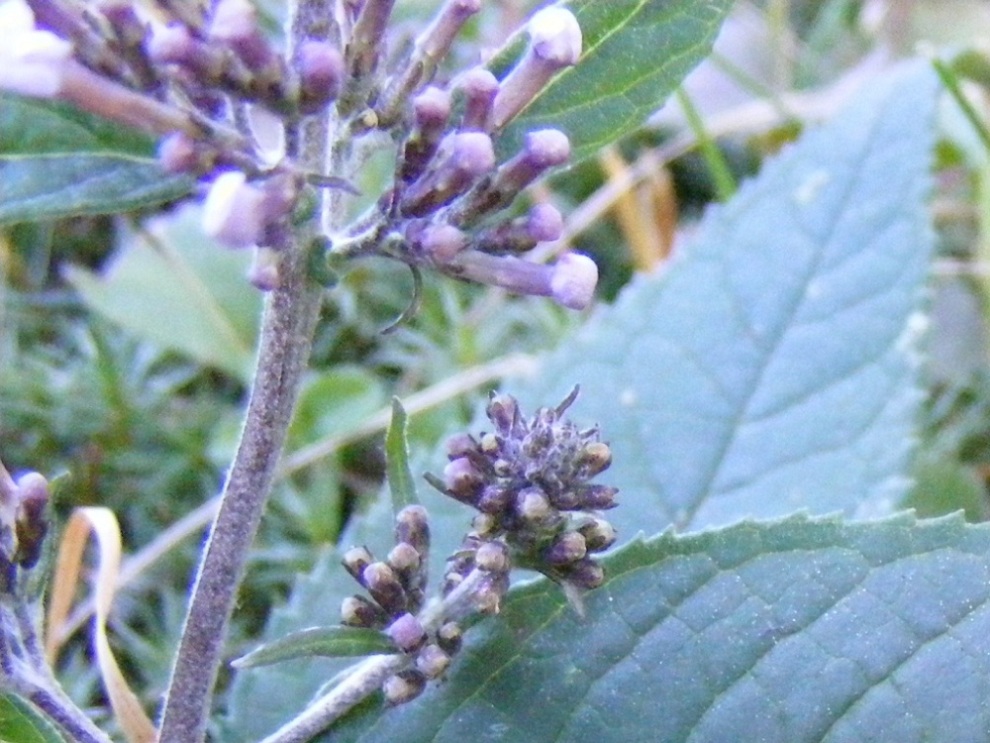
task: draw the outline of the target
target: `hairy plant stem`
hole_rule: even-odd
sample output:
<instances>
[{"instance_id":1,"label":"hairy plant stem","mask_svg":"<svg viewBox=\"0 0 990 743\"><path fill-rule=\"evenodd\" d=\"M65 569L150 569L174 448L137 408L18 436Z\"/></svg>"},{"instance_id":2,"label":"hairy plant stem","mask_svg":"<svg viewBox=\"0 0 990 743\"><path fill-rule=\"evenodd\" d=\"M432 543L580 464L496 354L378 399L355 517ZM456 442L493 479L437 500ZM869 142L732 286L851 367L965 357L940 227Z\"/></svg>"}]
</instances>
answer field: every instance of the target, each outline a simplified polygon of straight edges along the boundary
<instances>
[{"instance_id":1,"label":"hairy plant stem","mask_svg":"<svg viewBox=\"0 0 990 743\"><path fill-rule=\"evenodd\" d=\"M310 740L325 730L368 696L379 690L388 677L410 664L409 657L399 654L370 656L338 674L339 682L302 712L260 743L303 743ZM444 621L460 619L475 612L475 592L488 574L475 568L458 586L442 599L427 606L419 615L420 624L428 631L435 631Z\"/></svg>"},{"instance_id":2,"label":"hairy plant stem","mask_svg":"<svg viewBox=\"0 0 990 743\"><path fill-rule=\"evenodd\" d=\"M220 504L198 570L163 709L158 743L194 743L204 740L208 716L230 618L245 569L247 558L272 486L302 376L305 371L321 303L322 289L307 276L309 244L319 225L313 224L298 229L292 243L281 252L278 266L279 285L269 294L265 309L253 384L237 452L223 489ZM305 170L324 174L326 170L329 113L290 125L286 135L289 155ZM303 39L328 35L332 9L328 0L299 0L290 11L290 42L295 48Z\"/></svg>"}]
</instances>

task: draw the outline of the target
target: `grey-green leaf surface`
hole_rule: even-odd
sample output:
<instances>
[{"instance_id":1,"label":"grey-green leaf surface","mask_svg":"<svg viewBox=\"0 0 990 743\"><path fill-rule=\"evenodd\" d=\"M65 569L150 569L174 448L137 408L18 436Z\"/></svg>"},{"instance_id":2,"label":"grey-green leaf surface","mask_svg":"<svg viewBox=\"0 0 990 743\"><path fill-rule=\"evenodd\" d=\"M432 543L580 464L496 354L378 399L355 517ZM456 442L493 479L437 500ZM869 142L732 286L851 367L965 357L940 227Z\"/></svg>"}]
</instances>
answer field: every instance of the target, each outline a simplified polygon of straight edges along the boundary
<instances>
[{"instance_id":1,"label":"grey-green leaf surface","mask_svg":"<svg viewBox=\"0 0 990 743\"><path fill-rule=\"evenodd\" d=\"M386 467L387 479L394 511L396 515L406 506L418 503L415 482L410 468L407 435L407 415L399 399L393 397L391 419L386 435Z\"/></svg>"},{"instance_id":2,"label":"grey-green leaf surface","mask_svg":"<svg viewBox=\"0 0 990 743\"><path fill-rule=\"evenodd\" d=\"M250 257L244 253L224 249L205 237L199 225L196 210L188 209L184 213L175 215L159 230L153 225L149 232L130 236L119 249L115 261L100 275L78 267L67 271L67 277L89 306L115 322L137 337L169 350L184 354L203 364L221 369L245 382L249 382L254 353L254 340L261 303L260 293L246 280L245 273Z\"/></svg>"},{"instance_id":3,"label":"grey-green leaf surface","mask_svg":"<svg viewBox=\"0 0 990 743\"><path fill-rule=\"evenodd\" d=\"M623 534L654 533L672 523L690 529L724 524L749 516L769 518L804 509L868 517L889 512L907 490L908 456L917 404L918 341L926 322L921 303L933 241L927 210L936 82L929 68L913 63L870 84L855 104L827 125L806 135L743 187L732 201L708 214L699 236L661 275L641 277L548 360L533 386L509 388L532 406L560 399L575 382L583 388L573 414L600 425L613 450L613 467L601 477L620 487L620 508L611 513Z\"/></svg>"},{"instance_id":4,"label":"grey-green leaf surface","mask_svg":"<svg viewBox=\"0 0 990 743\"><path fill-rule=\"evenodd\" d=\"M64 738L59 734L54 726L28 703L12 694L0 694L0 743L64 743Z\"/></svg>"},{"instance_id":5,"label":"grey-green leaf surface","mask_svg":"<svg viewBox=\"0 0 990 743\"><path fill-rule=\"evenodd\" d=\"M59 104L0 95L0 224L74 216L113 213L154 206L189 194L194 182L190 177L165 173L154 156L154 143L142 135Z\"/></svg>"},{"instance_id":6,"label":"grey-green leaf surface","mask_svg":"<svg viewBox=\"0 0 990 743\"><path fill-rule=\"evenodd\" d=\"M263 645L234 662L235 667L246 668L268 665L298 658L307 658L316 656L331 657L361 657L370 655L395 653L396 649L390 640L380 631L367 628L337 625L326 627L312 627L297 631L269 643Z\"/></svg>"},{"instance_id":7,"label":"grey-green leaf surface","mask_svg":"<svg viewBox=\"0 0 990 743\"><path fill-rule=\"evenodd\" d=\"M574 12L583 33L583 54L578 64L557 76L510 125L498 145L502 153L514 152L526 131L549 127L561 129L571 138L574 162L590 156L602 147L639 127L650 114L656 111L689 71L709 53L716 34L733 0L623 0L619 2L603 2L599 0L571 0L562 4ZM524 47L520 39L506 51L520 53Z\"/></svg>"},{"instance_id":8,"label":"grey-green leaf surface","mask_svg":"<svg viewBox=\"0 0 990 743\"><path fill-rule=\"evenodd\" d=\"M514 743L654 741L801 743L872 741L883 743L985 741L990 729L990 652L990 528L967 526L960 517L922 523L904 516L870 524L794 518L774 523L750 523L686 537L669 534L630 544L608 558L606 585L587 596L586 618L577 617L556 586L544 580L513 590L502 615L476 626L445 683L432 687L415 703L389 710L371 704L331 736L334 741L510 741Z\"/></svg>"}]
</instances>

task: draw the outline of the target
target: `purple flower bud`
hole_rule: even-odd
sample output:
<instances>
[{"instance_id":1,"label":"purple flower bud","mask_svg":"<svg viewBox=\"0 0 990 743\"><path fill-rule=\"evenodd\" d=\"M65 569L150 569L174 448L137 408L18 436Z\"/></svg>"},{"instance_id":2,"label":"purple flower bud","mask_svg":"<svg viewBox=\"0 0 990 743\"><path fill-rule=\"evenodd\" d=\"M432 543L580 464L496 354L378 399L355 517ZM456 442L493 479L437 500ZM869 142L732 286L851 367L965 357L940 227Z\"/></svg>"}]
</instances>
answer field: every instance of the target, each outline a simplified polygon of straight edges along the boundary
<instances>
[{"instance_id":1,"label":"purple flower bud","mask_svg":"<svg viewBox=\"0 0 990 743\"><path fill-rule=\"evenodd\" d=\"M350 596L343 599L341 606L341 622L348 626L372 628L384 626L387 617L382 608L363 597L359 596Z\"/></svg>"},{"instance_id":2,"label":"purple flower bud","mask_svg":"<svg viewBox=\"0 0 990 743\"><path fill-rule=\"evenodd\" d=\"M28 5L21 0L9 0L0 4L0 36L3 40L0 50L0 89L23 95L44 98L53 98L61 92L67 70L71 62L72 45L52 32L36 29L34 15Z\"/></svg>"},{"instance_id":3,"label":"purple flower bud","mask_svg":"<svg viewBox=\"0 0 990 743\"><path fill-rule=\"evenodd\" d=\"M464 96L464 110L460 126L461 131L472 130L485 131L487 128L495 96L499 88L498 80L490 71L481 67L476 67L466 72L454 81L454 88Z\"/></svg>"},{"instance_id":4,"label":"purple flower bud","mask_svg":"<svg viewBox=\"0 0 990 743\"><path fill-rule=\"evenodd\" d=\"M297 63L300 81L301 107L304 113L315 113L336 98L340 91L344 75L344 64L342 56L337 48L328 42L310 40L306 40L299 47Z\"/></svg>"},{"instance_id":5,"label":"purple flower bud","mask_svg":"<svg viewBox=\"0 0 990 743\"><path fill-rule=\"evenodd\" d=\"M394 546L387 556L387 562L396 572L400 577L414 573L420 566L421 562L419 553L413 546L407 543L401 542Z\"/></svg>"},{"instance_id":6,"label":"purple flower bud","mask_svg":"<svg viewBox=\"0 0 990 743\"><path fill-rule=\"evenodd\" d=\"M600 587L604 582L605 576L604 569L596 562L591 558L587 557L569 566L566 573L566 580L573 585L584 590L589 590Z\"/></svg>"},{"instance_id":7,"label":"purple flower bud","mask_svg":"<svg viewBox=\"0 0 990 743\"><path fill-rule=\"evenodd\" d=\"M616 496L618 492L617 488L611 486L601 485L587 485L580 488L580 495L582 502L582 508L590 510L608 510L616 505Z\"/></svg>"},{"instance_id":8,"label":"purple flower bud","mask_svg":"<svg viewBox=\"0 0 990 743\"><path fill-rule=\"evenodd\" d=\"M426 678L421 672L415 669L407 669L391 676L384 683L382 688L386 701L389 705L395 706L409 702L419 696L425 688Z\"/></svg>"},{"instance_id":9,"label":"purple flower bud","mask_svg":"<svg viewBox=\"0 0 990 743\"><path fill-rule=\"evenodd\" d=\"M479 547L475 554L475 565L481 570L489 572L499 573L508 572L510 565L510 560L507 546L503 542L497 541L486 542Z\"/></svg>"},{"instance_id":10,"label":"purple flower bud","mask_svg":"<svg viewBox=\"0 0 990 743\"><path fill-rule=\"evenodd\" d=\"M560 238L563 231L563 218L559 210L549 203L538 204L532 208L526 218L526 230L530 237L537 242L554 241Z\"/></svg>"},{"instance_id":11,"label":"purple flower bud","mask_svg":"<svg viewBox=\"0 0 990 743\"><path fill-rule=\"evenodd\" d=\"M498 515L504 512L513 501L514 497L514 493L508 488L498 485L487 485L483 489L477 499L476 506L479 510L487 514Z\"/></svg>"},{"instance_id":12,"label":"purple flower bud","mask_svg":"<svg viewBox=\"0 0 990 743\"><path fill-rule=\"evenodd\" d=\"M134 9L133 3L126 0L103 0L98 7L99 12L105 17L119 39L126 45L135 46L142 43L147 33L147 26L138 16Z\"/></svg>"},{"instance_id":13,"label":"purple flower bud","mask_svg":"<svg viewBox=\"0 0 990 743\"><path fill-rule=\"evenodd\" d=\"M611 451L608 445L603 442L597 441L592 441L585 446L578 455L577 461L581 469L581 475L587 478L591 478L605 470L610 466L612 459Z\"/></svg>"},{"instance_id":14,"label":"purple flower bud","mask_svg":"<svg viewBox=\"0 0 990 743\"><path fill-rule=\"evenodd\" d=\"M374 562L367 566L362 573L363 583L373 598L389 615L393 616L406 610L406 597L405 592L394 570L387 564L383 562Z\"/></svg>"},{"instance_id":15,"label":"purple flower bud","mask_svg":"<svg viewBox=\"0 0 990 743\"><path fill-rule=\"evenodd\" d=\"M576 531L567 531L557 537L544 554L546 561L553 565L566 565L584 558L587 552L587 548L584 536Z\"/></svg>"},{"instance_id":16,"label":"purple flower bud","mask_svg":"<svg viewBox=\"0 0 990 743\"><path fill-rule=\"evenodd\" d=\"M467 503L472 503L476 497L483 481L482 475L466 456L450 461L444 468L444 483L448 493L457 499Z\"/></svg>"},{"instance_id":17,"label":"purple flower bud","mask_svg":"<svg viewBox=\"0 0 990 743\"><path fill-rule=\"evenodd\" d=\"M495 163L494 148L490 137L482 132L458 132L447 136L440 144L436 155L431 162L426 172L405 191L400 202L400 209L405 216L425 216L439 207L448 203L468 189L477 178L491 170Z\"/></svg>"},{"instance_id":18,"label":"purple flower bud","mask_svg":"<svg viewBox=\"0 0 990 743\"><path fill-rule=\"evenodd\" d=\"M467 433L458 433L448 438L445 444L446 451L448 459L452 460L464 456L467 452L477 450L477 443L473 437Z\"/></svg>"},{"instance_id":19,"label":"purple flower bud","mask_svg":"<svg viewBox=\"0 0 990 743\"><path fill-rule=\"evenodd\" d=\"M453 209L449 219L456 224L469 225L479 220L489 213L503 208L512 202L520 192L549 169L566 162L570 154L569 140L563 132L553 129L533 131L526 135L523 149L498 169L492 178L476 187Z\"/></svg>"},{"instance_id":20,"label":"purple flower bud","mask_svg":"<svg viewBox=\"0 0 990 743\"><path fill-rule=\"evenodd\" d=\"M396 517L395 534L396 543L408 543L416 550L424 563L429 550L430 536L428 513L423 506L416 504L407 506L400 510Z\"/></svg>"},{"instance_id":21,"label":"purple flower bud","mask_svg":"<svg viewBox=\"0 0 990 743\"><path fill-rule=\"evenodd\" d=\"M576 529L584 536L588 552L597 552L605 550L612 545L616 541L617 535L615 528L607 521L603 519L594 517Z\"/></svg>"},{"instance_id":22,"label":"purple flower bud","mask_svg":"<svg viewBox=\"0 0 990 743\"><path fill-rule=\"evenodd\" d=\"M239 171L227 171L216 178L210 187L204 206L203 215L203 224L205 232L223 245L233 248L241 248L255 245L263 239L266 222L265 205L266 195L263 190L247 182L245 174Z\"/></svg>"},{"instance_id":23,"label":"purple flower bud","mask_svg":"<svg viewBox=\"0 0 990 743\"><path fill-rule=\"evenodd\" d=\"M516 504L516 511L523 520L537 524L544 521L554 514L549 501L542 491L535 487L525 489L517 495Z\"/></svg>"},{"instance_id":24,"label":"purple flower bud","mask_svg":"<svg viewBox=\"0 0 990 743\"><path fill-rule=\"evenodd\" d=\"M200 78L210 81L216 80L222 72L223 64L221 57L207 45L194 37L186 26L176 23L156 28L148 43L148 53L151 60L159 64L175 64L187 68Z\"/></svg>"},{"instance_id":25,"label":"purple flower bud","mask_svg":"<svg viewBox=\"0 0 990 743\"><path fill-rule=\"evenodd\" d=\"M462 643L463 631L458 623L451 621L443 624L437 631L437 641L440 647L450 655L454 655L461 649Z\"/></svg>"},{"instance_id":26,"label":"purple flower bud","mask_svg":"<svg viewBox=\"0 0 990 743\"><path fill-rule=\"evenodd\" d=\"M348 549L342 556L342 564L350 575L362 585L364 585L363 573L366 567L372 563L374 559L371 553L366 547L361 546Z\"/></svg>"},{"instance_id":27,"label":"purple flower bud","mask_svg":"<svg viewBox=\"0 0 990 743\"><path fill-rule=\"evenodd\" d=\"M520 423L519 407L515 398L507 394L497 394L493 392L490 396L489 402L486 408L486 415L503 437L513 436Z\"/></svg>"},{"instance_id":28,"label":"purple flower bud","mask_svg":"<svg viewBox=\"0 0 990 743\"><path fill-rule=\"evenodd\" d=\"M493 129L500 129L520 112L546 85L558 70L576 63L581 54L582 38L580 26L571 12L559 6L550 6L539 11L531 18L527 28L530 38L530 43L523 57L502 82L493 106L492 119Z\"/></svg>"},{"instance_id":29,"label":"purple flower bud","mask_svg":"<svg viewBox=\"0 0 990 743\"><path fill-rule=\"evenodd\" d=\"M449 93L436 87L428 87L413 99L413 129L403 148L402 159L399 176L400 180L409 184L422 174L436 151L450 115L451 103Z\"/></svg>"},{"instance_id":30,"label":"purple flower bud","mask_svg":"<svg viewBox=\"0 0 990 743\"><path fill-rule=\"evenodd\" d=\"M14 530L16 541L16 550L11 559L25 568L32 568L38 561L42 552L43 542L49 526L46 510L50 497L49 483L45 477L36 472L29 472L19 477L16 482L16 504Z\"/></svg>"},{"instance_id":31,"label":"purple flower bud","mask_svg":"<svg viewBox=\"0 0 990 743\"><path fill-rule=\"evenodd\" d=\"M413 250L418 256L426 259L437 265L445 264L468 245L468 236L456 227L445 223L440 224L417 221L413 221L406 229L406 238Z\"/></svg>"},{"instance_id":32,"label":"purple flower bud","mask_svg":"<svg viewBox=\"0 0 990 743\"><path fill-rule=\"evenodd\" d=\"M247 278L254 287L265 292L271 291L278 287L279 281L278 252L266 247L256 247L253 252L252 261L247 272Z\"/></svg>"},{"instance_id":33,"label":"purple flower bud","mask_svg":"<svg viewBox=\"0 0 990 743\"><path fill-rule=\"evenodd\" d=\"M262 34L258 26L256 10L250 0L219 0L214 7L214 11L209 30L209 37L228 45L251 71L269 71L276 63L276 57L267 40Z\"/></svg>"},{"instance_id":34,"label":"purple flower bud","mask_svg":"<svg viewBox=\"0 0 990 743\"><path fill-rule=\"evenodd\" d=\"M598 270L596 264L588 257L578 253L567 253L560 257L553 267L553 275L551 281L551 296L560 304L571 309L583 309L589 306L594 297L594 293L598 278Z\"/></svg>"},{"instance_id":35,"label":"purple flower bud","mask_svg":"<svg viewBox=\"0 0 990 743\"><path fill-rule=\"evenodd\" d=\"M493 615L500 612L502 600L508 590L509 584L508 572L489 574L479 585L472 598L477 611L483 614Z\"/></svg>"},{"instance_id":36,"label":"purple flower bud","mask_svg":"<svg viewBox=\"0 0 990 743\"><path fill-rule=\"evenodd\" d=\"M427 679L435 679L439 677L446 671L450 664L451 660L450 656L437 644L429 644L422 648L416 657L415 666Z\"/></svg>"},{"instance_id":37,"label":"purple flower bud","mask_svg":"<svg viewBox=\"0 0 990 743\"><path fill-rule=\"evenodd\" d=\"M425 629L418 619L409 613L403 613L390 624L385 631L397 648L407 653L415 652L426 642L427 636Z\"/></svg>"}]
</instances>

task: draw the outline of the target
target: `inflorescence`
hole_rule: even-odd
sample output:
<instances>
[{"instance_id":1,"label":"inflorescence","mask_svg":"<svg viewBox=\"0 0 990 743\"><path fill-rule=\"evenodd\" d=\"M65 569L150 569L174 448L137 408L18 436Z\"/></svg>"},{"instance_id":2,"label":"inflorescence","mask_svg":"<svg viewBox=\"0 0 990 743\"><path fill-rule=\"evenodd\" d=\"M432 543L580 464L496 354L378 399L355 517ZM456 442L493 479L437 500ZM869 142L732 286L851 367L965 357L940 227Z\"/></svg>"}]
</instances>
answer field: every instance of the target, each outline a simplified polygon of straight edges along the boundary
<instances>
[{"instance_id":1,"label":"inflorescence","mask_svg":"<svg viewBox=\"0 0 990 743\"><path fill-rule=\"evenodd\" d=\"M448 559L441 589L442 598L430 606L425 602L430 538L426 510L418 505L404 507L396 518L395 545L384 561L377 561L365 547L353 547L342 556L345 569L368 591L368 597L357 595L344 599L341 611L344 625L383 630L398 650L410 657L408 666L389 678L383 687L387 700L395 705L416 698L428 681L442 676L461 645L461 620L470 613L497 614L509 586L512 567L536 569L563 586L571 599L602 584L605 572L593 556L614 544L617 532L600 512L616 506L616 488L591 482L611 464L611 453L596 427L581 429L562 416L577 396L577 387L555 408L540 408L532 418L524 418L513 396L493 394L486 411L495 431L476 437L466 433L456 435L448 441L448 461L442 478L427 476L428 481L443 493L480 511L458 550Z\"/></svg>"},{"instance_id":2,"label":"inflorescence","mask_svg":"<svg viewBox=\"0 0 990 743\"><path fill-rule=\"evenodd\" d=\"M549 266L522 258L539 243L559 240L563 227L562 215L549 203L536 204L523 214L505 214L518 194L543 175L568 161L571 146L564 131L542 128L525 134L520 150L499 163L495 144L506 128L562 70L579 61L583 35L574 14L560 6L543 7L529 19L525 52L499 79L483 65L453 74L441 69L464 25L481 10L482 0L445 0L431 21L412 42L389 39L388 26L395 0L347 0L283 53L264 34L251 0L218 0L207 10L202 4L157 0L153 18L127 0L102 0L84 5L76 0L9 0L0 6L0 28L9 42L0 53L0 90L62 100L161 137L158 156L167 171L196 175L206 186L204 227L220 243L233 248L254 247L258 252L250 278L264 290L278 286L278 252L291 243L296 222L314 214L315 194L324 189L350 190L349 181L369 150L393 146L396 159L394 180L369 211L347 226L326 224L330 259L383 254L412 266L525 294L548 296L566 307L582 309L592 301L598 270L590 257L569 252ZM329 120L334 173L307 173L299 163L298 135L308 119L321 116ZM262 110L281 125L282 147L263 146L255 125Z\"/></svg>"}]
</instances>

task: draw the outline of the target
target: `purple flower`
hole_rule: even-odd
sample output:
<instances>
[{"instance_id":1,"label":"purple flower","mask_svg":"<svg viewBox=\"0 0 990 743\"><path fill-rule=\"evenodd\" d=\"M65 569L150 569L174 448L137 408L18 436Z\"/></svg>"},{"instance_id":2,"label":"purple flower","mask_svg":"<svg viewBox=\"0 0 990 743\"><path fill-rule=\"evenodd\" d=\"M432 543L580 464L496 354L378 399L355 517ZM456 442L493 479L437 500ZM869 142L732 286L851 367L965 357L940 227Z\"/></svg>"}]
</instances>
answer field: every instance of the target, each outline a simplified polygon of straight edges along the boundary
<instances>
[{"instance_id":1,"label":"purple flower","mask_svg":"<svg viewBox=\"0 0 990 743\"><path fill-rule=\"evenodd\" d=\"M21 0L8 0L0 4L0 36L3 40L0 50L0 89L28 96L50 98L57 96L61 91L67 69L71 62L72 44L50 32L36 29L33 11Z\"/></svg>"}]
</instances>

